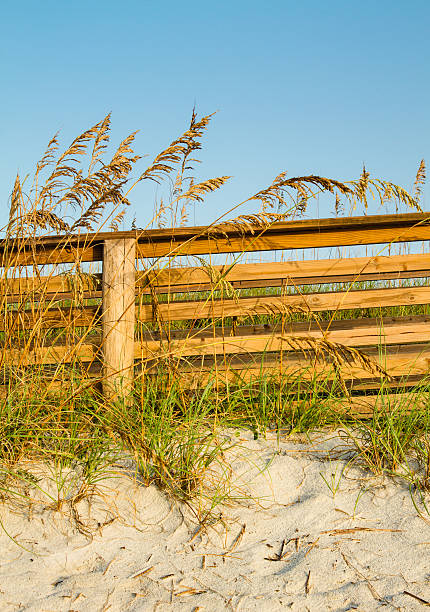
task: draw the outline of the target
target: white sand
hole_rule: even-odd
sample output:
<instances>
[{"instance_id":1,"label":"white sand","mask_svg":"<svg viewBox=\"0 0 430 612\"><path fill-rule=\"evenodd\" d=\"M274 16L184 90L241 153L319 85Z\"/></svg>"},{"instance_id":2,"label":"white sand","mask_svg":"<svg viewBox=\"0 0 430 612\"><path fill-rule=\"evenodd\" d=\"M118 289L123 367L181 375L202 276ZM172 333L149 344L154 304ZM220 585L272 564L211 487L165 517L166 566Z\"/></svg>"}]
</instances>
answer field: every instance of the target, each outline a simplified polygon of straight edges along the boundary
<instances>
[{"instance_id":1,"label":"white sand","mask_svg":"<svg viewBox=\"0 0 430 612\"><path fill-rule=\"evenodd\" d=\"M321 471L329 481L333 472L338 477L346 461L334 459L329 463L316 454L309 454L310 445L287 440L280 443L278 455L274 439L254 441L246 435L248 460L235 459L234 472L261 501L224 508L220 523L200 533L189 510L172 504L154 487L138 486L124 475L104 483L112 489L104 498L93 499L89 518L87 502L81 502L79 508L83 522L93 527L118 514L122 517L94 531L90 538L78 532L64 513L35 507L29 512L0 509L4 527L26 550L19 547L2 531L0 535L0 610L65 611L184 610L205 611L232 610L270 612L279 610L318 611L374 610L378 609L421 610L424 605L403 591L430 601L430 518L419 517L405 484L372 480L356 467L344 473L334 498L321 476ZM314 442L317 448L328 450L339 443L339 438ZM258 469L273 457L269 470L258 474ZM276 560L282 548L283 559Z\"/></svg>"}]
</instances>

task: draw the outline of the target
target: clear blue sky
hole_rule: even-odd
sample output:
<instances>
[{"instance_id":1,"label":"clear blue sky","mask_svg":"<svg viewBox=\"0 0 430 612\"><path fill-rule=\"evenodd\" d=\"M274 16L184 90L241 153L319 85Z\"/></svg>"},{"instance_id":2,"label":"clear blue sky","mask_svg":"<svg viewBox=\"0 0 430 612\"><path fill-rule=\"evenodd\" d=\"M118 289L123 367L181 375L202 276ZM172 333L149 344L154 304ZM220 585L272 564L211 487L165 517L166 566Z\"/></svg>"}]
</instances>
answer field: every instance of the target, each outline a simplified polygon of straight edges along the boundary
<instances>
[{"instance_id":1,"label":"clear blue sky","mask_svg":"<svg viewBox=\"0 0 430 612\"><path fill-rule=\"evenodd\" d=\"M204 223L267 184L283 169L291 176L312 173L344 180L358 178L364 161L373 175L410 187L421 157L430 160L429 80L430 48L429 40L430 6L429 0L380 0L376 1L316 0L257 2L252 0L161 2L136 1L26 0L17 3L2 1L0 28L0 128L2 152L0 168L1 226L6 221L7 201L15 174L31 172L51 135L60 129L64 144L112 110L114 141L139 128L135 151L152 156L185 129L194 103L201 114L219 110L207 134L198 178L233 174L230 184L197 207L195 223ZM132 196L138 224L144 225L152 215L155 193L154 185L147 185ZM423 204L430 209L429 191L426 187ZM323 203L320 216L332 215Z\"/></svg>"}]
</instances>

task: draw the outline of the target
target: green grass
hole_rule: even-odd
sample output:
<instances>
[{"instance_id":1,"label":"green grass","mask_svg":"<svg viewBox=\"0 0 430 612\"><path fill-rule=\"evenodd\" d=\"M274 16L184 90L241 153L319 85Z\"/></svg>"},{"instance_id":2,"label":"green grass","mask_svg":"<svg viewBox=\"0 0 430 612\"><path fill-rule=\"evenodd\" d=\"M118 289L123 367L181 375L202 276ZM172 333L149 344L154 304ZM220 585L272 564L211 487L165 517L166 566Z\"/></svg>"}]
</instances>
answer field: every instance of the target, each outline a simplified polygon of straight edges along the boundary
<instances>
[{"instance_id":1,"label":"green grass","mask_svg":"<svg viewBox=\"0 0 430 612\"><path fill-rule=\"evenodd\" d=\"M41 487L32 466L44 464L52 486L38 491L39 504L65 512L69 509L71 518L75 506L82 498L93 494L99 482L118 469L118 461L125 457L133 458L137 479L144 485L155 484L176 499L192 505L199 520L208 520L219 504L234 499L237 493L232 485L230 469L225 459L226 450L238 444L233 431L250 430L256 438L275 431L280 436L322 430L343 430L345 442L358 463L375 474L401 478L410 486L412 495L424 501L429 484L430 384L421 383L406 400L391 411L388 391L382 385L378 392L382 403L369 420L362 420L334 409L342 396L332 382L319 379L303 380L299 373L280 382L269 375L259 376L250 383L217 389L212 384L195 391L185 390L177 377L169 377L164 369L158 376L136 384L131 404L117 403L107 404L96 392L85 389L73 394L73 389L63 389L59 395L36 393L41 388L37 373L25 381L11 381L8 398L0 402L0 494L5 503L35 499L34 491Z\"/></svg>"},{"instance_id":2,"label":"green grass","mask_svg":"<svg viewBox=\"0 0 430 612\"><path fill-rule=\"evenodd\" d=\"M130 403L107 403L96 388L90 388L85 377L85 364L70 364L57 367L11 368L5 362L2 369L3 383L9 384L7 398L0 400L0 493L6 504L33 499L37 489L39 503L64 512L67 508L73 519L76 504L96 490L100 480L110 475L124 456L133 459L136 475L143 485L155 484L172 497L192 505L199 520L208 520L219 504L236 497L229 467L225 460L226 450L237 444L236 436L224 432L250 430L256 439L273 430L280 436L326 429L342 429L347 443L357 462L372 473L403 479L410 487L413 498L425 504L425 497L430 481L430 466L428 437L430 433L429 387L426 381L409 390L411 400L404 400L391 411L390 390L383 379L373 393L380 397L380 406L369 420L359 420L335 408L347 397L342 381L316 376L303 371L281 377L262 372L247 383L239 380L222 387L211 382L196 390L187 389L169 362L162 364L157 375L144 376L136 374L136 386ZM334 320L430 314L429 304L400 307L343 310L335 313ZM65 330L44 330L38 340L39 345L73 336L91 339L101 328L86 329L73 327ZM207 318L196 321L176 321L168 324L168 329L192 330L197 327L210 329L218 323ZM13 335L1 334L3 346L21 346L33 331L18 329ZM303 287L303 293L347 290L350 285L327 284ZM259 315L243 319L240 323L281 323L282 315ZM239 296L280 295L280 288L240 290ZM51 485L43 489L31 466L45 465ZM47 393L45 377L49 370L62 385L61 392ZM382 283L357 283L355 288L366 289L394 285L390 280ZM160 329L154 321L136 326L136 333ZM291 313L288 322L313 320L307 313ZM211 293L181 294L181 299L209 299ZM317 313L319 321L330 320L332 312ZM407 389L406 380L398 383L399 391ZM234 324L231 317L223 320L225 327ZM61 305L68 307L73 304L70 300ZM411 280L402 285L411 286Z\"/></svg>"},{"instance_id":3,"label":"green grass","mask_svg":"<svg viewBox=\"0 0 430 612\"><path fill-rule=\"evenodd\" d=\"M399 475L424 496L429 479L428 424L427 386L421 382L408 409L392 415L383 405L366 423L337 410L347 391L342 381L307 375L305 371L280 378L262 372L251 381L219 386L211 382L196 390L187 389L178 372L162 363L156 376L137 375L133 395L122 402L108 402L86 376L86 367L71 349L71 363L18 368L8 351L13 348L32 361L37 350L55 341L68 340L71 347L84 337L90 340L101 328L84 329L65 319L65 329L45 330L27 329L18 316L12 326L9 312L29 308L42 319L48 304L67 306L96 305L98 300L84 300L82 291L76 290L76 301L35 298L33 293L20 295L20 305L8 305L6 295L0 295L4 331L0 333L1 383L6 386L6 396L0 399L0 495L5 503L40 503L69 514L79 524L75 510L79 501L95 492L101 479L109 476L125 458L133 460L137 478L145 485L156 484L172 497L193 505L199 520L207 520L219 503L236 497L225 450L237 444L236 436L226 433L248 429L256 438L274 430L279 436L325 428L344 429L350 447L365 467L378 474ZM167 196L155 211L152 223L164 226L168 219L183 225L187 220L187 206L203 200L203 195L225 184L226 176L199 183L194 180L190 156L201 148L201 139L212 115L198 119L194 112L189 127L179 139L175 139L130 186L129 175L139 158L131 150L134 134L123 141L110 161L105 156L110 126L110 116L76 138L61 155L56 137L50 141L47 151L25 187L18 176L11 197L9 220L4 232L7 239L2 271L3 288L11 278L64 272L64 265L43 267L28 247L37 236L58 234L65 236L58 250L70 247L69 236L76 232L117 230L129 203L127 196L135 184L146 179L165 184ZM239 229L253 222L262 234L272 223L302 213L319 192L336 193L336 215L341 209L340 195L359 213L359 205L367 214L370 196L384 206L391 197L397 205L419 210L420 187L426 174L421 163L412 196L395 184L370 178L364 167L360 180L344 183L317 176L289 178L282 172L269 185L233 207L215 223L242 212L257 202L268 210L229 221ZM333 319L429 314L430 306L415 306L337 311ZM158 296L160 303L170 300L208 300L222 296L220 291ZM77 256L66 272L73 287L82 287L85 265ZM209 328L220 322L203 319L196 321L175 321L163 330ZM349 290L350 284L326 284L301 287L301 293ZM284 316L259 315L242 319L240 324L285 322ZM237 290L237 296L281 295L281 288ZM354 283L355 290L397 285L392 281L384 283ZM157 321L135 326L137 334L160 329ZM26 247L29 265L20 266L14 256ZM313 319L308 313L290 313L287 322ZM382 379L377 394L389 401L389 390ZM38 476L33 467L43 465L50 484ZM165 266L170 257L153 261L155 267ZM320 320L331 320L332 313L324 312L317 315ZM223 321L224 326L234 325L232 317ZM149 303L150 295L142 296L142 303ZM272 206L280 215L267 212ZM176 263L173 251L169 263ZM289 286L287 293L298 291Z\"/></svg>"},{"instance_id":4,"label":"green grass","mask_svg":"<svg viewBox=\"0 0 430 612\"><path fill-rule=\"evenodd\" d=\"M27 466L37 462L48 466L52 487L40 496L49 507L60 509L71 508L83 497L91 495L100 480L113 470L121 456L133 458L137 477L144 485L155 484L171 496L196 506L199 520L207 519L219 503L235 496L230 480L229 466L225 464L225 451L237 441L223 432L245 429L252 430L254 437L265 436L268 431L275 431L281 436L324 429L343 429L350 449L362 466L376 474L401 477L423 500L430 480L428 436L430 432L430 419L427 400L429 388L425 380L411 390L412 404L405 401L391 410L388 388L382 378L379 389L369 392L380 396L383 404L368 421L360 420L335 409L346 396L343 382L310 375L304 371L282 377L261 373L249 382L238 381L219 388L212 382L197 390L186 389L175 371L170 372L168 363L154 376L138 376L131 404L107 403L96 389L89 388L85 375L85 364L61 364L54 377L62 384L61 393L53 394L45 391L47 370L55 371L55 367L11 368L3 367L3 382L9 385L7 398L0 401L0 488L4 500L30 499L29 489L39 486ZM338 311L333 319L379 318L386 316L410 316L430 313L430 305L360 309ZM69 334L91 338L99 329L44 330L39 344L64 339ZM177 321L169 324L169 329L213 328L214 320L204 319L197 321ZM18 329L13 337L2 334L3 345L21 345L33 331ZM282 316L259 315L244 319L240 323L280 323ZM240 296L279 295L279 288L240 290ZM350 285L305 286L302 292L346 290ZM313 318L305 313L291 313L287 321L305 321ZM135 327L138 333L159 329L155 323L150 322ZM376 284L367 282L356 287L362 289L393 285L391 281ZM208 300L209 292L181 296ZM317 313L319 320L330 320L332 312ZM224 319L223 324L229 327L234 319Z\"/></svg>"}]
</instances>

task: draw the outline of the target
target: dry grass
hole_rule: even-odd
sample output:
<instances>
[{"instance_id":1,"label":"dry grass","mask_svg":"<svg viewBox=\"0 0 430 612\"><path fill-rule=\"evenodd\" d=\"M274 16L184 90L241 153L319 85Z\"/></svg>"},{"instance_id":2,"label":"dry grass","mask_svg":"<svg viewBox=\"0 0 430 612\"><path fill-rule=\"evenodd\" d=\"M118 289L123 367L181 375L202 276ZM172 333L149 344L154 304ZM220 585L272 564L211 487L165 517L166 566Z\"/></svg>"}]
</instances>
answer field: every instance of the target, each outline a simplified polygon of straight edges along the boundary
<instances>
[{"instance_id":1,"label":"dry grass","mask_svg":"<svg viewBox=\"0 0 430 612\"><path fill-rule=\"evenodd\" d=\"M188 128L153 160L134 182L130 177L140 158L132 149L136 131L125 138L109 157L110 115L80 135L61 153L58 135L54 135L36 168L30 186L17 175L11 196L9 218L4 234L0 303L3 316L0 351L3 398L0 403L0 478L4 497L18 494L27 478L17 477L23 461L42 460L52 466L58 486L57 508L67 499L78 499L94 490L99 474L108 470L113 458L125 450L135 458L136 467L147 483L155 482L183 500L202 490L202 483L211 481L209 506L228 495L228 473L222 460L226 443L217 428L223 425L251 426L256 432L272 426L294 430L339 423L338 417L329 410L334 390L348 393L345 384L297 375L282 378L263 375L240 385L222 387L210 381L199 390L191 391L181 384L181 362L168 354L172 326L160 317L159 298L150 277L167 265L173 265L181 250L172 250L168 264L159 261L145 262L153 310L152 331L164 338L165 353L159 367L144 359L136 383L131 411L120 402L107 404L98 392L102 378L100 367L103 347L100 343L100 311L84 326L79 323L89 294L100 288L96 271L80 260L78 253L72 263L41 266L34 246L38 237L60 233L56 254L73 253L71 234L79 233L90 248L87 232L94 232L93 242L102 230L118 230L130 206L130 193L137 183L146 180L167 185L167 195L160 201L148 225L186 225L190 207L224 185L230 177L222 176L198 182L193 173L202 139L213 115L198 118L194 110ZM322 191L335 195L336 211L360 205L367 211L369 197L395 200L396 207L405 206L418 209L425 170L423 161L419 168L412 196L395 184L370 178L365 168L358 181L343 182L315 175L288 178L284 171L268 186L231 208L227 213L202 230L203 234L222 235L227 228L252 234L251 243L276 222L301 215ZM356 364L385 379L385 371L360 350L326 340L286 339L290 347L309 358L309 363L329 360L338 370L345 364ZM206 296L209 303L217 292L240 301L240 295L227 280L227 271L241 259L241 253L219 273L208 259L199 259L212 287ZM196 330L211 329L227 323L222 319L187 322L188 336L191 340ZM268 309L267 316L289 322L297 314L309 315L307 309ZM42 324L54 307L62 307L62 322L49 329ZM61 274L70 295L65 301L62 288L49 293L50 281ZM46 365L40 357L60 345L62 350L54 364ZM82 473L79 481L69 482L64 474L78 466ZM89 360L82 357L82 348L95 342L97 349ZM229 218L255 201L261 209ZM138 325L138 337L148 329ZM24 252L27 258L25 265L19 262ZM34 324L28 327L29 312ZM214 475L222 473L221 484Z\"/></svg>"}]
</instances>

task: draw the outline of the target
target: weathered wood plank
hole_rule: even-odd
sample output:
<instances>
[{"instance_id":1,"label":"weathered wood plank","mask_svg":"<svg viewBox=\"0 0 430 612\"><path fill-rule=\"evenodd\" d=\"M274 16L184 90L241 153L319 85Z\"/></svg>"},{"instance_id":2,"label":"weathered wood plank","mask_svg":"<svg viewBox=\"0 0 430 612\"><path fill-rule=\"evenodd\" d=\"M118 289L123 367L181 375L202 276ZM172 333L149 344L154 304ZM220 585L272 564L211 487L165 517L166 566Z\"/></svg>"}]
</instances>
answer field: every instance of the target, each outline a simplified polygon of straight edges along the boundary
<instances>
[{"instance_id":1,"label":"weathered wood plank","mask_svg":"<svg viewBox=\"0 0 430 612\"><path fill-rule=\"evenodd\" d=\"M246 354L235 359L226 358L223 362L210 360L202 365L194 361L194 368L185 361L178 364L181 386L196 388L204 386L210 383L226 384L227 382L236 384L256 382L262 376L269 376L272 380L276 381L278 377L287 375L294 380L298 375L303 382L310 381L317 377L320 381L322 386L340 376L348 387L377 388L381 387L381 378L377 378L368 370L353 364L345 364L340 368L335 369L331 363L321 361L316 363L310 359L298 354L284 356L281 361L279 353L268 355L254 355L256 359L252 362ZM419 379L426 378L430 373L430 351L415 346L413 351L405 352L402 347L398 352L388 349L383 357L374 351L364 350L366 354L385 369L388 374L396 379L397 383L391 386L415 386Z\"/></svg>"},{"instance_id":2,"label":"weathered wood plank","mask_svg":"<svg viewBox=\"0 0 430 612\"><path fill-rule=\"evenodd\" d=\"M351 329L367 333L367 329L383 325L396 326L410 325L426 323L430 321L430 315L408 315L406 316L379 317L369 318L365 317L354 319L344 319L329 321L314 320L299 322L271 323L258 323L232 326L216 326L210 325L201 328L187 329L169 329L169 338L173 340L184 340L191 334L193 338L205 338L239 336L253 336L286 333L292 331L301 334L306 333L311 330L342 330L349 333ZM159 340L166 333L160 334L160 330L154 331L141 331L139 336L144 341Z\"/></svg>"},{"instance_id":3,"label":"weathered wood plank","mask_svg":"<svg viewBox=\"0 0 430 612\"><path fill-rule=\"evenodd\" d=\"M79 280L77 275L53 275L48 276L12 278L0 281L0 294L7 297L7 303L14 303L29 300L36 302L42 299L51 300L55 298L63 300L68 299L77 293L82 292L86 299L97 295L101 296L101 274L91 275L91 280L84 277ZM75 292L72 291L75 285Z\"/></svg>"},{"instance_id":4,"label":"weathered wood plank","mask_svg":"<svg viewBox=\"0 0 430 612\"><path fill-rule=\"evenodd\" d=\"M407 414L414 410L424 410L428 408L428 399L425 394L410 392L402 393L387 393L376 395L353 396L349 398L334 400L330 408L343 415L360 418L371 418L376 413L384 414L397 413Z\"/></svg>"},{"instance_id":5,"label":"weathered wood plank","mask_svg":"<svg viewBox=\"0 0 430 612\"><path fill-rule=\"evenodd\" d=\"M54 265L66 263L88 262L101 261L102 257L102 244L86 245L82 245L81 243L69 244L66 237L65 243L61 244L60 239L56 245L46 245L42 242L36 242L33 249L22 247L16 252L11 253L7 263L7 267L11 268L19 266L33 266ZM0 252L0 267L4 267L4 260L1 259L2 255Z\"/></svg>"},{"instance_id":6,"label":"weathered wood plank","mask_svg":"<svg viewBox=\"0 0 430 612\"><path fill-rule=\"evenodd\" d=\"M241 231L234 227L223 226L222 232L208 238L208 228L201 227L189 228L178 228L174 230L152 230L151 235L140 236L137 252L140 258L163 256L172 253L186 255L214 253L224 253L248 251L261 251L279 249L311 248L337 246L428 240L430 236L430 227L425 225L429 217L428 213L408 213L404 215L387 215L281 222L273 224L260 236L258 228Z\"/></svg>"},{"instance_id":7,"label":"weathered wood plank","mask_svg":"<svg viewBox=\"0 0 430 612\"><path fill-rule=\"evenodd\" d=\"M221 328L209 329L202 332L198 330L170 334L170 341L149 338L144 336L141 341L140 357L145 358L153 358L165 355L179 358L200 355L211 355L259 352L298 351L297 342L309 340L314 341L326 340L331 343L337 343L353 347L360 347L376 345L407 344L422 342L430 343L430 317L423 316L406 318L399 317L381 322L375 320L345 321L335 321L328 328L327 323L311 323L285 324L283 328L279 325L275 326L261 326L257 333L256 327Z\"/></svg>"},{"instance_id":8,"label":"weathered wood plank","mask_svg":"<svg viewBox=\"0 0 430 612\"><path fill-rule=\"evenodd\" d=\"M425 254L412 255L386 256L279 262L269 262L253 264L236 264L230 270L228 266L213 266L215 273L223 275L229 282L238 287L256 287L344 282L350 282L354 280L375 280L409 278L419 278L430 276L430 254ZM147 285L150 278L157 292L178 292L210 290L212 286L208 274L202 267L182 267L152 271L148 274L143 271L136 272L136 293L150 293ZM40 297L66 299L73 295L72 290L75 276L57 275L50 276L13 278L0 282L0 293L7 296L9 301L30 298L36 300ZM101 296L101 274L93 274L90 281L84 279L83 291L86 298Z\"/></svg>"},{"instance_id":9,"label":"weathered wood plank","mask_svg":"<svg viewBox=\"0 0 430 612\"><path fill-rule=\"evenodd\" d=\"M242 264L238 263L233 266L213 266L214 275L221 275L231 283L238 283L238 286L261 286L268 286L269 281L277 284L310 284L326 282L347 282L356 278L370 280L387 277L394 278L411 278L413 273L419 276L430 276L430 254L425 254L412 255L364 257L351 258L258 263ZM202 267L185 267L181 268L167 268L152 272L148 275L138 271L136 285L141 288L145 287L149 277L155 286L173 291L190 290L194 284L196 291L211 287L208 272Z\"/></svg>"},{"instance_id":10,"label":"weathered wood plank","mask_svg":"<svg viewBox=\"0 0 430 612\"><path fill-rule=\"evenodd\" d=\"M135 309L135 240L131 238L106 241L104 249L103 264L103 303L102 307L103 329L102 349L103 353L103 392L107 400L118 399L128 403L133 384Z\"/></svg>"},{"instance_id":11,"label":"weathered wood plank","mask_svg":"<svg viewBox=\"0 0 430 612\"><path fill-rule=\"evenodd\" d=\"M263 235L259 235L259 227L239 230L233 226L224 225L221 232L209 234L215 228L197 227L141 231L101 233L62 237L56 236L35 239L26 244L0 241L0 265L34 265L96 261L101 261L103 254L102 250L105 240L133 238L138 242L136 256L140 258L147 258L180 254L184 255L252 251L358 245L392 242L410 242L430 239L429 213L408 213L399 215L383 215L313 220L304 220L275 223L266 229Z\"/></svg>"},{"instance_id":12,"label":"weathered wood plank","mask_svg":"<svg viewBox=\"0 0 430 612\"><path fill-rule=\"evenodd\" d=\"M46 365L60 363L71 363L76 362L89 363L94 361L100 357L99 351L100 343L100 339L92 341L88 338L86 338L69 345L56 344L51 346L31 347L12 349L3 349L1 354L2 360L2 365L20 367L24 367L34 365Z\"/></svg>"},{"instance_id":13,"label":"weathered wood plank","mask_svg":"<svg viewBox=\"0 0 430 612\"><path fill-rule=\"evenodd\" d=\"M360 229L328 230L324 232L312 234L307 232L287 234L279 233L275 235L267 231L259 237L233 236L226 239L221 236L216 239L202 238L196 238L181 242L160 243L138 244L137 252L139 258L152 258L170 255L180 255L184 256L197 255L282 250L378 244L383 243L412 242L430 239L430 227L426 226L410 227L405 228L395 227L382 228L372 227Z\"/></svg>"},{"instance_id":14,"label":"weathered wood plank","mask_svg":"<svg viewBox=\"0 0 430 612\"><path fill-rule=\"evenodd\" d=\"M341 283L353 287L365 281L377 281L426 278L430 277L430 271L417 271L415 272L398 272L373 274L351 275L329 276L324 277L318 276L313 277L279 278L255 280L241 280L229 281L230 285L235 289L256 289L260 288L314 285ZM213 284L207 283L184 285L170 285L153 286L153 291L157 294L203 292L221 288L217 283ZM148 285L137 286L135 295L150 295L152 292ZM97 297L94 293L90 297Z\"/></svg>"},{"instance_id":15,"label":"weathered wood plank","mask_svg":"<svg viewBox=\"0 0 430 612\"><path fill-rule=\"evenodd\" d=\"M335 373L332 363L315 362L302 354L297 353L283 354L282 360L279 353L262 354L235 354L219 357L216 364L211 357L203 361L192 358L179 362L181 384L185 387L202 386L213 380L215 375L219 378L219 383L223 380L236 381L252 381L260 376L270 374L276 377L279 372L295 375L299 373L303 380L310 380L316 375L329 381L340 374L345 381L369 382L368 388L380 386L371 372L355 364L345 364ZM58 345L23 351L18 349L2 351L3 364L24 367L38 364L46 365L62 363L89 364L98 364L100 360L100 338L84 338L79 342L71 346ZM382 353L377 349L363 349L365 353L384 368L391 376L406 380L410 375L416 383L417 377L427 377L430 371L430 349L423 345L411 345L407 346L389 346ZM155 361L141 360L141 344L136 342L134 349L135 360L145 369L145 363L152 368Z\"/></svg>"},{"instance_id":16,"label":"weathered wood plank","mask_svg":"<svg viewBox=\"0 0 430 612\"><path fill-rule=\"evenodd\" d=\"M101 306L86 306L82 308L66 307L35 308L26 310L22 310L3 312L0 321L0 331L6 330L10 333L20 331L24 329L32 329L36 328L43 329L62 329L71 331L75 328L80 327L92 327L101 325Z\"/></svg>"},{"instance_id":17,"label":"weathered wood plank","mask_svg":"<svg viewBox=\"0 0 430 612\"><path fill-rule=\"evenodd\" d=\"M314 312L366 308L374 308L390 306L430 304L430 287L409 287L407 288L395 288L318 293L302 294L279 296L243 297L238 301L234 299L172 302L159 304L158 309L161 319L165 321L182 320L194 320L208 318L219 318L237 316L250 316L260 314L271 314L284 312L289 309L300 309ZM138 319L143 322L152 320L153 314L152 305L139 305Z\"/></svg>"},{"instance_id":18,"label":"weathered wood plank","mask_svg":"<svg viewBox=\"0 0 430 612\"><path fill-rule=\"evenodd\" d=\"M229 368L242 369L253 368L257 370L261 367L273 367L278 368L279 363L298 363L301 367L309 363L309 357L301 351L290 351L282 354L277 352L269 353L240 353L224 355L191 356L176 362L182 371L194 371L198 370L207 371ZM360 350L375 362L381 359L390 359L392 363L406 363L413 362L419 357L427 358L427 351L430 347L425 344L419 343L407 345L388 345L382 350L379 346L364 347ZM422 362L423 371L427 371L430 366L430 362ZM152 360L144 363L153 364L158 360ZM137 355L138 349L136 345L135 350Z\"/></svg>"}]
</instances>

